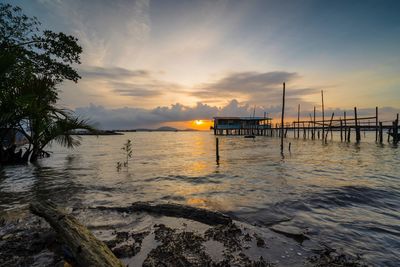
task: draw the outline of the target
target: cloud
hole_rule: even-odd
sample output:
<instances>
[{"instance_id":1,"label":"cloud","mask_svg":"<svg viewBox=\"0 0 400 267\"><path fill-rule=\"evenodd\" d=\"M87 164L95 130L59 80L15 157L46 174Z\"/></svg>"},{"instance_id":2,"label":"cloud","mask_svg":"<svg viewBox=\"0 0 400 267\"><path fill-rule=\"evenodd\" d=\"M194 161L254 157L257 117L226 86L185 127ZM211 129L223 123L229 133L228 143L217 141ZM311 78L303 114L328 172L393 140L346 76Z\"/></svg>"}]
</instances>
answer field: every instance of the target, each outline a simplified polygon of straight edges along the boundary
<instances>
[{"instance_id":1,"label":"cloud","mask_svg":"<svg viewBox=\"0 0 400 267\"><path fill-rule=\"evenodd\" d=\"M255 72L245 72L233 73L213 83L206 83L199 86L197 88L192 94L201 98L211 98L216 96L223 97L228 95L237 94L250 95L263 92L264 93L281 86L284 81L289 82L299 77L297 73L293 73L281 71L275 71L273 72L267 72L263 73Z\"/></svg>"},{"instance_id":2,"label":"cloud","mask_svg":"<svg viewBox=\"0 0 400 267\"><path fill-rule=\"evenodd\" d=\"M91 79L97 79L95 78L106 79L117 80L122 79L126 79L138 77L141 78L150 76L150 72L146 70L131 70L123 68L117 67L107 67L91 66L86 66L79 69L79 73L84 77Z\"/></svg>"},{"instance_id":3,"label":"cloud","mask_svg":"<svg viewBox=\"0 0 400 267\"><path fill-rule=\"evenodd\" d=\"M75 111L79 116L86 118L90 118L90 121L102 129L130 129L146 127L147 128L156 128L166 123L190 121L201 119L209 120L216 116L252 116L254 111L256 116L263 116L265 111L269 116L276 119L280 117L281 107L273 109L265 109L259 106L255 108L247 103L241 103L237 100L233 99L224 106L220 107L208 105L200 102L192 107L183 105L178 103L168 106L162 106L151 109L128 107L113 109L108 109L102 106L92 104L87 107L76 108ZM390 121L395 119L394 117L400 110L392 107L383 107L379 109L379 116L381 121ZM357 110L359 116L374 116L376 109L365 108L361 108ZM342 116L344 110L340 109L327 109L325 112L327 120L332 112L336 113L335 118ZM286 121L291 122L293 118L297 117L297 111L288 111L286 117ZM301 114L301 120L308 119L313 110L304 110ZM347 117L353 117L353 111L347 110ZM316 117L320 117L319 110Z\"/></svg>"},{"instance_id":4,"label":"cloud","mask_svg":"<svg viewBox=\"0 0 400 267\"><path fill-rule=\"evenodd\" d=\"M242 72L232 73L212 83L206 83L196 87L196 90L192 92L192 95L197 97L202 101L206 102L226 99L230 99L234 98L253 106L259 107L264 110L268 109L271 112L280 112L282 99L282 84L286 81L286 101L289 112L296 110L299 103L304 109L308 109L312 108L314 104L307 100L307 97L319 93L319 89L307 87L307 88L297 86L296 83L301 77L298 73L294 72L279 71L265 72L253 72Z\"/></svg>"},{"instance_id":5,"label":"cloud","mask_svg":"<svg viewBox=\"0 0 400 267\"><path fill-rule=\"evenodd\" d=\"M107 65L112 64L119 65L128 58L135 59L137 51L141 48L148 37L151 29L151 25L149 15L149 10L150 0L137 0L127 1L123 0L107 1L87 1L72 0L54 2L48 7L52 12L56 11L58 15L65 18L63 21L67 23L66 27L71 30L74 35L77 36L84 49L83 60L83 64Z\"/></svg>"},{"instance_id":6,"label":"cloud","mask_svg":"<svg viewBox=\"0 0 400 267\"><path fill-rule=\"evenodd\" d=\"M189 121L199 119L211 119L215 116L219 115L244 116L248 116L251 111L251 107L246 104L241 104L236 100L232 100L224 107L220 108L215 106L211 106L200 102L192 107L183 105L178 103L168 106L160 106L153 109L149 109L128 107L113 109L108 109L103 106L91 104L87 107L80 107L75 109L75 112L80 116L86 118L90 118L90 121L103 129L128 129L144 127L155 127L159 126L163 123L183 121Z\"/></svg>"},{"instance_id":7,"label":"cloud","mask_svg":"<svg viewBox=\"0 0 400 267\"><path fill-rule=\"evenodd\" d=\"M155 77L155 73L147 70L133 70L117 67L109 67L89 66L80 68L80 73L83 78L83 81L92 83L96 83L100 86L105 86L118 95L145 98L151 98L163 95L166 92L170 93L173 92L178 92L182 91L182 87L180 85L160 80Z\"/></svg>"}]
</instances>

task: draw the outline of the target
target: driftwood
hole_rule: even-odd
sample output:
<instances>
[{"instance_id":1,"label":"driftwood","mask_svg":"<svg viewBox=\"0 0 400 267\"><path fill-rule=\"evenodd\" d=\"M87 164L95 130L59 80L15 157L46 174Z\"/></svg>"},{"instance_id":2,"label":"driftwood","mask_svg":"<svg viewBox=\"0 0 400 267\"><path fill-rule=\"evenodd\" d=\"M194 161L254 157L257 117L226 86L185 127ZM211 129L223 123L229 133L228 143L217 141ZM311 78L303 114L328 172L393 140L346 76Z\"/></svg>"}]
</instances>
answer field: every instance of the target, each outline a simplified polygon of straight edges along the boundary
<instances>
[{"instance_id":1,"label":"driftwood","mask_svg":"<svg viewBox=\"0 0 400 267\"><path fill-rule=\"evenodd\" d=\"M196 221L209 225L226 225L232 222L232 220L230 217L219 212L211 211L194 207L168 203L169 204L152 204L145 202L134 202L131 206L125 207L106 207L102 206L96 207L96 209L105 210L114 210L120 212L144 212L153 213L166 216L182 218L188 219Z\"/></svg>"},{"instance_id":2,"label":"driftwood","mask_svg":"<svg viewBox=\"0 0 400 267\"><path fill-rule=\"evenodd\" d=\"M37 202L30 205L30 210L35 214L43 218L48 222L68 248L67 254L71 254L70 255L73 266L120 267L124 266L121 262L104 243L99 240L84 226L77 221L73 216L58 208L53 203L47 202Z\"/></svg>"}]
</instances>

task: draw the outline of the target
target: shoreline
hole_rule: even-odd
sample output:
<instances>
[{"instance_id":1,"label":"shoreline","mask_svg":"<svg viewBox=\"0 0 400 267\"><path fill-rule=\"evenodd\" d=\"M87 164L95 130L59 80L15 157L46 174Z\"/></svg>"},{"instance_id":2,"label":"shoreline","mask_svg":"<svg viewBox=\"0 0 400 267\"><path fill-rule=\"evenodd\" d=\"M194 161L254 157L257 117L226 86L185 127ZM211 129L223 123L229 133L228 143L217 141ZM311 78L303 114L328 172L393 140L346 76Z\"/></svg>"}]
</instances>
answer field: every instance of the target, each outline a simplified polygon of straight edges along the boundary
<instances>
[{"instance_id":1,"label":"shoreline","mask_svg":"<svg viewBox=\"0 0 400 267\"><path fill-rule=\"evenodd\" d=\"M300 233L295 233L301 229L291 229L280 223L270 227L259 227L235 220L223 224L217 223L207 224L196 220L173 216L167 216L153 212L127 211L122 207L107 209L94 207L87 209L77 209L71 212L80 221L99 239L104 242L123 263L132 266L162 266L176 266L177 261L182 266L365 266L360 260L336 251L326 246L322 246L313 240L307 239L298 239ZM25 218L10 222L0 220L0 265L14 266L39 264L39 266L62 266L64 256L62 250L63 245L57 241L56 234L44 220L28 213ZM210 211L197 209L205 215ZM187 208L187 206L177 205L174 208Z\"/></svg>"}]
</instances>

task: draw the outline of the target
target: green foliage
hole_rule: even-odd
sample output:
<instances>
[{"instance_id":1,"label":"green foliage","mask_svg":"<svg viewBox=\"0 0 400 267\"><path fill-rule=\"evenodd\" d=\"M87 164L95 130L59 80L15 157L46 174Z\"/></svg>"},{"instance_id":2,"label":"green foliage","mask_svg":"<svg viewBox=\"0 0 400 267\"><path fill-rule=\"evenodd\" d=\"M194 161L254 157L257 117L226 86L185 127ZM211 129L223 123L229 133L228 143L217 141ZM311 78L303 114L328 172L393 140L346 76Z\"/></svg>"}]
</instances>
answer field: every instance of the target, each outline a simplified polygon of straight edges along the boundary
<instances>
[{"instance_id":1,"label":"green foliage","mask_svg":"<svg viewBox=\"0 0 400 267\"><path fill-rule=\"evenodd\" d=\"M121 149L122 150L124 151L126 157L126 161L122 163L121 162L117 162L117 171L120 171L121 167L122 169L122 164L124 167L128 167L129 161L132 157L133 152L133 148L132 141L129 139L128 139Z\"/></svg>"},{"instance_id":2,"label":"green foliage","mask_svg":"<svg viewBox=\"0 0 400 267\"><path fill-rule=\"evenodd\" d=\"M23 14L21 8L12 6L8 4L0 4L0 50L2 55L11 55L15 56L16 63L12 69L8 72L7 79L11 82L13 81L18 82L22 77L27 76L38 75L45 76L55 82L58 83L66 79L77 82L80 77L76 71L70 65L74 63L80 63L80 56L82 49L77 42L77 38L63 33L55 33L48 30L40 31L40 22L35 18L30 18Z\"/></svg>"},{"instance_id":3,"label":"green foliage","mask_svg":"<svg viewBox=\"0 0 400 267\"><path fill-rule=\"evenodd\" d=\"M71 148L79 145L79 140L73 137L72 132L76 129L85 129L91 131L96 131L86 121L76 118L71 111L63 109L57 107L58 93L56 86L64 80L70 80L76 82L80 77L76 71L70 66L75 63L80 63L80 56L82 49L78 44L76 38L62 33L56 33L46 30L40 30L40 22L35 18L31 18L24 15L19 7L14 7L8 4L0 4L0 128L17 129L24 134L29 143L28 149L31 154L31 161L36 160L43 151L44 147L54 141ZM0 136L0 145L4 137Z\"/></svg>"},{"instance_id":4,"label":"green foliage","mask_svg":"<svg viewBox=\"0 0 400 267\"><path fill-rule=\"evenodd\" d=\"M125 152L126 156L126 162L124 162L124 165L127 166L130 158L132 157L133 152L132 143L130 139L127 140L127 141L121 149Z\"/></svg>"}]
</instances>

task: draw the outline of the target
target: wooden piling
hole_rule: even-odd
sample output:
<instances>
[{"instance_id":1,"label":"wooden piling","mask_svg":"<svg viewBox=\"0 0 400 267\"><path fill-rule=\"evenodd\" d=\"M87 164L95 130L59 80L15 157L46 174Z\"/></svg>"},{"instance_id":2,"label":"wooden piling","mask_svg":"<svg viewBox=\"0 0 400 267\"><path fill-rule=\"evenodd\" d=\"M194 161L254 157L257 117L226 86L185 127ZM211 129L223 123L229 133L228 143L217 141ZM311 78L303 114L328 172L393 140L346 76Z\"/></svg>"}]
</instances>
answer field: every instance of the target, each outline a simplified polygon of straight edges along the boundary
<instances>
[{"instance_id":1,"label":"wooden piling","mask_svg":"<svg viewBox=\"0 0 400 267\"><path fill-rule=\"evenodd\" d=\"M397 112L397 116L396 119L393 124L393 143L396 144L399 142L398 133L399 118L399 114Z\"/></svg>"},{"instance_id":2,"label":"wooden piling","mask_svg":"<svg viewBox=\"0 0 400 267\"><path fill-rule=\"evenodd\" d=\"M347 131L348 135L347 138L347 142L350 142L351 138L351 128L349 125L348 129L348 133Z\"/></svg>"},{"instance_id":3,"label":"wooden piling","mask_svg":"<svg viewBox=\"0 0 400 267\"><path fill-rule=\"evenodd\" d=\"M340 118L340 134L341 142L343 142L343 125L341 117Z\"/></svg>"},{"instance_id":4,"label":"wooden piling","mask_svg":"<svg viewBox=\"0 0 400 267\"><path fill-rule=\"evenodd\" d=\"M325 142L327 142L327 138L328 134L331 129L333 117L334 117L334 113L332 113L328 129L326 132L326 134L324 138L325 138Z\"/></svg>"},{"instance_id":5,"label":"wooden piling","mask_svg":"<svg viewBox=\"0 0 400 267\"><path fill-rule=\"evenodd\" d=\"M285 103L285 83L283 83L283 89L282 106L281 123L281 144L280 146L282 152L283 150L283 139L284 123L284 119Z\"/></svg>"},{"instance_id":6,"label":"wooden piling","mask_svg":"<svg viewBox=\"0 0 400 267\"><path fill-rule=\"evenodd\" d=\"M297 128L297 138L299 139L300 124L300 104L298 104L298 113Z\"/></svg>"},{"instance_id":7,"label":"wooden piling","mask_svg":"<svg viewBox=\"0 0 400 267\"><path fill-rule=\"evenodd\" d=\"M382 122L379 122L379 143L382 144L383 142L383 127Z\"/></svg>"},{"instance_id":8,"label":"wooden piling","mask_svg":"<svg viewBox=\"0 0 400 267\"><path fill-rule=\"evenodd\" d=\"M321 90L322 106L322 124L323 122L322 129L322 137L324 138L325 123L324 104L323 90Z\"/></svg>"},{"instance_id":9,"label":"wooden piling","mask_svg":"<svg viewBox=\"0 0 400 267\"><path fill-rule=\"evenodd\" d=\"M358 124L357 113L357 109L358 108L354 107L355 123L356 139L357 144L359 142L360 142L361 137L360 134L360 129Z\"/></svg>"},{"instance_id":10,"label":"wooden piling","mask_svg":"<svg viewBox=\"0 0 400 267\"><path fill-rule=\"evenodd\" d=\"M220 160L219 153L219 140L220 139L216 138L216 161L218 165L219 163L219 158Z\"/></svg>"},{"instance_id":11,"label":"wooden piling","mask_svg":"<svg viewBox=\"0 0 400 267\"><path fill-rule=\"evenodd\" d=\"M294 133L293 137L295 140L296 136L296 123L297 122L293 121L293 135Z\"/></svg>"},{"instance_id":12,"label":"wooden piling","mask_svg":"<svg viewBox=\"0 0 400 267\"><path fill-rule=\"evenodd\" d=\"M378 107L376 107L375 122L375 134L376 136L375 135L376 139L375 137L376 141L375 139L376 143L378 140Z\"/></svg>"},{"instance_id":13,"label":"wooden piling","mask_svg":"<svg viewBox=\"0 0 400 267\"><path fill-rule=\"evenodd\" d=\"M347 141L347 124L346 115L346 111L344 111L344 126L345 130L344 134L345 136L345 141Z\"/></svg>"},{"instance_id":14,"label":"wooden piling","mask_svg":"<svg viewBox=\"0 0 400 267\"><path fill-rule=\"evenodd\" d=\"M316 114L316 108L314 105L313 116L313 129L312 138L314 141L315 137L315 133L316 127L315 128Z\"/></svg>"}]
</instances>

